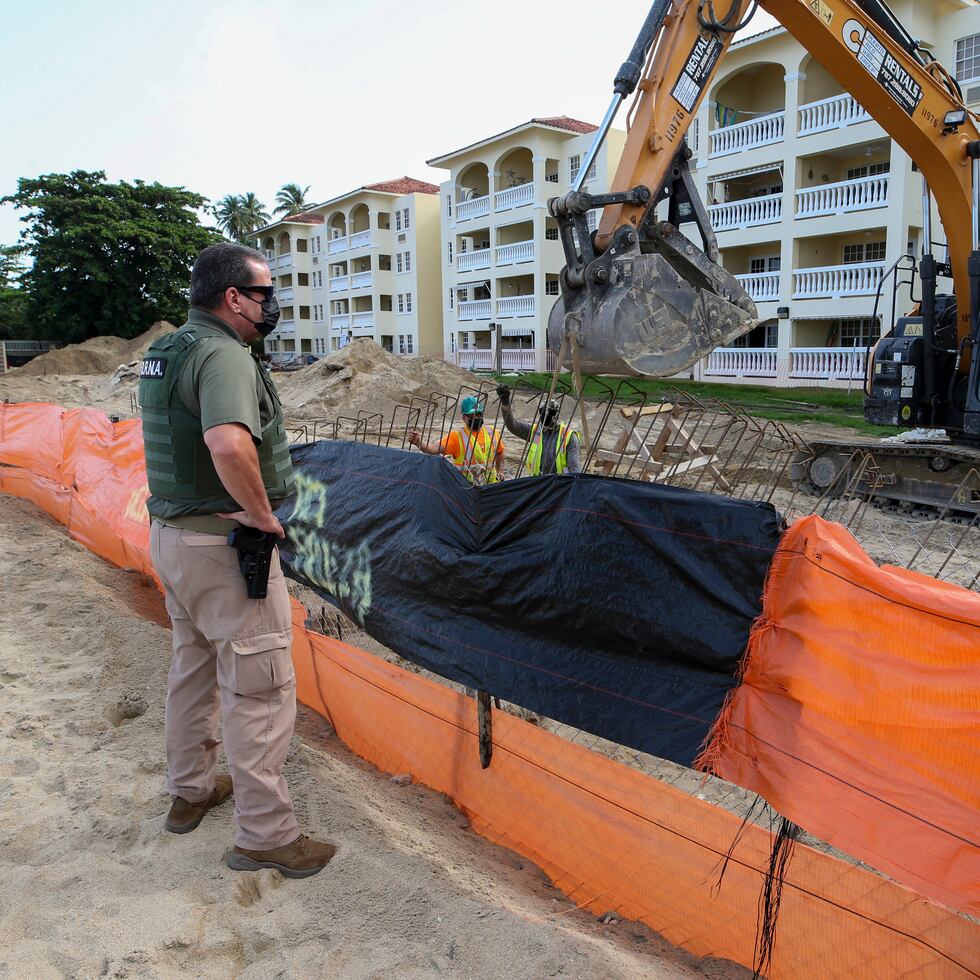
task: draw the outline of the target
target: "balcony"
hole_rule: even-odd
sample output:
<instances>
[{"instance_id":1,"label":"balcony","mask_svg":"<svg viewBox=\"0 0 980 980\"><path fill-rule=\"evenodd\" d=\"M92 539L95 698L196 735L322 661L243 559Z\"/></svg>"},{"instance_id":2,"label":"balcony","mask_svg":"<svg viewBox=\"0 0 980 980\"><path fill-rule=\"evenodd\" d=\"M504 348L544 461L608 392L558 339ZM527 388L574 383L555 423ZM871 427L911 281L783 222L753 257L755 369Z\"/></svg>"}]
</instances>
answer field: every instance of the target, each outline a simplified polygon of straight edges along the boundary
<instances>
[{"instance_id":1,"label":"balcony","mask_svg":"<svg viewBox=\"0 0 980 980\"><path fill-rule=\"evenodd\" d=\"M354 330L363 329L373 329L374 325L374 320L373 311L354 313L352 317L352 325Z\"/></svg>"},{"instance_id":2,"label":"balcony","mask_svg":"<svg viewBox=\"0 0 980 980\"><path fill-rule=\"evenodd\" d=\"M533 240L522 241L496 247L495 261L497 265L511 265L535 261L535 244Z\"/></svg>"},{"instance_id":3,"label":"balcony","mask_svg":"<svg viewBox=\"0 0 980 980\"><path fill-rule=\"evenodd\" d=\"M535 315L535 295L524 295L497 299L497 317L526 317Z\"/></svg>"},{"instance_id":4,"label":"balcony","mask_svg":"<svg viewBox=\"0 0 980 980\"><path fill-rule=\"evenodd\" d=\"M349 236L349 248L352 250L367 247L371 245L371 230L366 230Z\"/></svg>"},{"instance_id":5,"label":"balcony","mask_svg":"<svg viewBox=\"0 0 980 980\"><path fill-rule=\"evenodd\" d=\"M348 330L351 326L351 320L349 315L345 314L341 315L334 315L330 317L330 329L336 331Z\"/></svg>"},{"instance_id":6,"label":"balcony","mask_svg":"<svg viewBox=\"0 0 980 980\"><path fill-rule=\"evenodd\" d=\"M797 191L795 217L800 218L839 214L884 207L888 205L889 174L871 176L822 185Z\"/></svg>"},{"instance_id":7,"label":"balcony","mask_svg":"<svg viewBox=\"0 0 980 980\"><path fill-rule=\"evenodd\" d=\"M350 277L346 275L333 278L329 280L329 292L338 292L348 290L350 282Z\"/></svg>"},{"instance_id":8,"label":"balcony","mask_svg":"<svg viewBox=\"0 0 980 980\"><path fill-rule=\"evenodd\" d=\"M862 347L847 347L845 348L794 348L790 350L790 364L789 377L794 378L863 381L865 375L866 349Z\"/></svg>"},{"instance_id":9,"label":"balcony","mask_svg":"<svg viewBox=\"0 0 980 980\"><path fill-rule=\"evenodd\" d=\"M295 332L295 319L287 319L279 321L275 332L277 335L292 336Z\"/></svg>"},{"instance_id":10,"label":"balcony","mask_svg":"<svg viewBox=\"0 0 980 980\"><path fill-rule=\"evenodd\" d=\"M750 198L722 204L711 205L707 208L712 225L716 232L739 229L780 222L782 218L782 193Z\"/></svg>"},{"instance_id":11,"label":"balcony","mask_svg":"<svg viewBox=\"0 0 980 980\"><path fill-rule=\"evenodd\" d=\"M532 204L534 199L534 184L530 182L498 192L494 196L494 210L498 212Z\"/></svg>"},{"instance_id":12,"label":"balcony","mask_svg":"<svg viewBox=\"0 0 980 980\"><path fill-rule=\"evenodd\" d=\"M281 303L292 301L294 297L294 287L291 286L285 287L277 291L277 298Z\"/></svg>"},{"instance_id":13,"label":"balcony","mask_svg":"<svg viewBox=\"0 0 980 980\"><path fill-rule=\"evenodd\" d=\"M347 250L348 246L348 241L347 237L341 237L339 238L331 239L328 244L328 254L331 255L341 253Z\"/></svg>"},{"instance_id":14,"label":"balcony","mask_svg":"<svg viewBox=\"0 0 980 980\"><path fill-rule=\"evenodd\" d=\"M779 297L780 272L767 272L761 273L736 275L735 278L742 286L751 299L756 302L777 301Z\"/></svg>"},{"instance_id":15,"label":"balcony","mask_svg":"<svg viewBox=\"0 0 980 980\"><path fill-rule=\"evenodd\" d=\"M793 274L793 299L836 298L845 296L874 295L883 276L885 262L866 262L824 267L816 267L797 270Z\"/></svg>"},{"instance_id":16,"label":"balcony","mask_svg":"<svg viewBox=\"0 0 980 980\"><path fill-rule=\"evenodd\" d=\"M778 352L776 348L717 348L708 355L707 365L703 373L707 376L774 378L778 377Z\"/></svg>"},{"instance_id":17,"label":"balcony","mask_svg":"<svg viewBox=\"0 0 980 980\"><path fill-rule=\"evenodd\" d=\"M845 127L849 125L872 120L870 116L851 95L845 94L799 106L799 126L798 135L803 136Z\"/></svg>"},{"instance_id":18,"label":"balcony","mask_svg":"<svg viewBox=\"0 0 980 980\"><path fill-rule=\"evenodd\" d=\"M372 271L365 271L356 273L350 276L350 289L360 289L371 288L373 281Z\"/></svg>"},{"instance_id":19,"label":"balcony","mask_svg":"<svg viewBox=\"0 0 980 980\"><path fill-rule=\"evenodd\" d=\"M457 203L455 209L456 223L478 217L487 216L490 212L490 195L484 196Z\"/></svg>"},{"instance_id":20,"label":"balcony","mask_svg":"<svg viewBox=\"0 0 980 980\"><path fill-rule=\"evenodd\" d=\"M781 110L776 112L747 121L715 130L710 133L710 143L709 158L715 158L733 154L779 142L784 140L785 112Z\"/></svg>"},{"instance_id":21,"label":"balcony","mask_svg":"<svg viewBox=\"0 0 980 980\"><path fill-rule=\"evenodd\" d=\"M489 299L459 302L457 305L457 319L462 321L469 320L489 319L492 312L492 301Z\"/></svg>"},{"instance_id":22,"label":"balcony","mask_svg":"<svg viewBox=\"0 0 980 980\"><path fill-rule=\"evenodd\" d=\"M457 256L457 272L466 272L489 268L491 264L491 250L488 248L469 252L459 253Z\"/></svg>"},{"instance_id":23,"label":"balcony","mask_svg":"<svg viewBox=\"0 0 980 980\"><path fill-rule=\"evenodd\" d=\"M491 349L471 349L457 351L455 358L457 365L466 369L487 370L494 370L496 366L495 352ZM520 370L535 371L537 362L537 349L525 349L521 350L501 350L501 366L503 370Z\"/></svg>"},{"instance_id":24,"label":"balcony","mask_svg":"<svg viewBox=\"0 0 980 980\"><path fill-rule=\"evenodd\" d=\"M284 253L279 255L277 263L277 269L282 270L287 269L292 267L293 261L291 253Z\"/></svg>"}]
</instances>

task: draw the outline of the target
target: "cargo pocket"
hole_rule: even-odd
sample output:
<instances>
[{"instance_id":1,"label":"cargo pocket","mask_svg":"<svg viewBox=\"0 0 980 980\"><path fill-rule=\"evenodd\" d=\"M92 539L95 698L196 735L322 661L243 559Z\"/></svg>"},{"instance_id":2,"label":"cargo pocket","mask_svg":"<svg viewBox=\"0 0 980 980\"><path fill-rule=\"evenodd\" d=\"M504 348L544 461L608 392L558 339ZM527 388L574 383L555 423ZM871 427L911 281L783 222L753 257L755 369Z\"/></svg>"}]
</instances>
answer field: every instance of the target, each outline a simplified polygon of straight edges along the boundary
<instances>
[{"instance_id":1,"label":"cargo pocket","mask_svg":"<svg viewBox=\"0 0 980 980\"><path fill-rule=\"evenodd\" d=\"M265 694L278 689L293 681L295 676L290 654L290 630L281 630L231 640L235 664L234 693L245 696Z\"/></svg>"}]
</instances>

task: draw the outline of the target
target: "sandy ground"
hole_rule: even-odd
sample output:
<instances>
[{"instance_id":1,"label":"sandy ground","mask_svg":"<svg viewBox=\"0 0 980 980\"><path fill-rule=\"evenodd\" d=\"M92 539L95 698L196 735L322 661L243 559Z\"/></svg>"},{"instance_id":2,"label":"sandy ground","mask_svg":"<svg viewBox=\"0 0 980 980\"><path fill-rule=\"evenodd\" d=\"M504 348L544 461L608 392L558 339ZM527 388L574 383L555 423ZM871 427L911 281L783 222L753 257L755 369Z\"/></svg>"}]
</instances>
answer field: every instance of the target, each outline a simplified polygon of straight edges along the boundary
<instances>
[{"instance_id":1,"label":"sandy ground","mask_svg":"<svg viewBox=\"0 0 980 980\"><path fill-rule=\"evenodd\" d=\"M233 837L230 807L211 812L193 834L174 837L161 829L169 801L163 790L163 705L170 639L161 599L150 583L112 567L69 539L63 529L26 502L0 496L0 582L0 874L0 977L270 976L412 977L737 977L749 974L728 962L698 962L640 925L616 921L606 923L574 907L531 863L474 835L458 810L441 795L388 778L349 752L319 716L302 709L286 770L303 828L338 843L339 854L325 872L305 881L284 881L276 872L234 873L221 860Z\"/></svg>"}]
</instances>

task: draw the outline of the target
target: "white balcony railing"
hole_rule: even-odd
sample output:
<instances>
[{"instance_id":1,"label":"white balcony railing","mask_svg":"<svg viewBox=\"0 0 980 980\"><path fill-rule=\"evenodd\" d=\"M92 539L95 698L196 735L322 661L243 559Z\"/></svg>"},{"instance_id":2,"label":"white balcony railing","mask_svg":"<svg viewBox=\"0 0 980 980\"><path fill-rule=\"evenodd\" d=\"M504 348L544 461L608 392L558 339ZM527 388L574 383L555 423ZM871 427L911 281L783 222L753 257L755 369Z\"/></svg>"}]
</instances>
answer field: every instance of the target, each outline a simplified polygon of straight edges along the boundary
<instances>
[{"instance_id":1,"label":"white balcony railing","mask_svg":"<svg viewBox=\"0 0 980 980\"><path fill-rule=\"evenodd\" d=\"M285 319L279 321L276 329L276 333L284 335L292 335L295 331L295 319Z\"/></svg>"},{"instance_id":2,"label":"white balcony railing","mask_svg":"<svg viewBox=\"0 0 980 980\"><path fill-rule=\"evenodd\" d=\"M277 268L280 270L292 267L292 253L284 253L279 255L277 263Z\"/></svg>"},{"instance_id":3,"label":"white balcony railing","mask_svg":"<svg viewBox=\"0 0 980 980\"><path fill-rule=\"evenodd\" d=\"M719 231L738 229L779 222L782 218L782 193L768 195L709 206L707 210L714 230Z\"/></svg>"},{"instance_id":4,"label":"white balcony railing","mask_svg":"<svg viewBox=\"0 0 980 980\"><path fill-rule=\"evenodd\" d=\"M491 264L491 250L487 248L469 252L462 252L457 255L457 270L460 272L465 272L489 268Z\"/></svg>"},{"instance_id":5,"label":"white balcony railing","mask_svg":"<svg viewBox=\"0 0 980 980\"><path fill-rule=\"evenodd\" d=\"M350 289L359 289L371 287L373 280L371 271L365 271L356 273L350 276Z\"/></svg>"},{"instance_id":6,"label":"white balcony railing","mask_svg":"<svg viewBox=\"0 0 980 980\"><path fill-rule=\"evenodd\" d=\"M870 116L851 95L844 94L802 105L799 108L799 135L802 136L845 127L852 124L871 120Z\"/></svg>"},{"instance_id":7,"label":"white balcony railing","mask_svg":"<svg viewBox=\"0 0 980 980\"><path fill-rule=\"evenodd\" d=\"M469 369L486 370L493 370L496 366L495 352L491 349L470 349L457 351L455 358L458 366ZM520 350L501 350L501 365L504 370L535 370L537 362L537 352L534 348Z\"/></svg>"},{"instance_id":8,"label":"white balcony railing","mask_svg":"<svg viewBox=\"0 0 980 980\"><path fill-rule=\"evenodd\" d=\"M525 295L497 299L497 317L518 317L535 316L535 297L531 295Z\"/></svg>"},{"instance_id":9,"label":"white balcony railing","mask_svg":"<svg viewBox=\"0 0 980 980\"><path fill-rule=\"evenodd\" d=\"M778 376L778 351L774 348L717 348L708 355L706 368L704 374L708 376L749 377L774 378Z\"/></svg>"},{"instance_id":10,"label":"white balcony railing","mask_svg":"<svg viewBox=\"0 0 980 980\"><path fill-rule=\"evenodd\" d=\"M888 206L889 174L882 174L812 187L796 191L796 206L795 217L800 218L838 214Z\"/></svg>"},{"instance_id":11,"label":"white balcony railing","mask_svg":"<svg viewBox=\"0 0 980 980\"><path fill-rule=\"evenodd\" d=\"M373 328L374 324L374 320L373 311L362 312L354 313L352 317L352 325L354 329Z\"/></svg>"},{"instance_id":12,"label":"white balcony railing","mask_svg":"<svg viewBox=\"0 0 980 980\"><path fill-rule=\"evenodd\" d=\"M329 292L337 292L346 290L349 288L350 276L344 275L329 279Z\"/></svg>"},{"instance_id":13,"label":"white balcony railing","mask_svg":"<svg viewBox=\"0 0 980 980\"><path fill-rule=\"evenodd\" d=\"M799 269L793 273L793 298L798 299L825 298L835 298L844 296L871 295L875 293L882 278L885 262L867 262L834 266Z\"/></svg>"},{"instance_id":14,"label":"white balcony railing","mask_svg":"<svg viewBox=\"0 0 980 980\"><path fill-rule=\"evenodd\" d=\"M791 348L790 353L790 364L789 377L796 378L835 380L863 380L865 376L866 349L862 347L846 347L844 348Z\"/></svg>"},{"instance_id":15,"label":"white balcony railing","mask_svg":"<svg viewBox=\"0 0 980 980\"><path fill-rule=\"evenodd\" d=\"M494 196L494 211L502 211L527 205L533 203L534 197L534 186L531 182L497 192Z\"/></svg>"},{"instance_id":16,"label":"white balcony railing","mask_svg":"<svg viewBox=\"0 0 980 980\"><path fill-rule=\"evenodd\" d=\"M328 254L336 254L346 251L348 245L346 236L329 240L328 246Z\"/></svg>"},{"instance_id":17,"label":"white balcony railing","mask_svg":"<svg viewBox=\"0 0 980 980\"><path fill-rule=\"evenodd\" d=\"M371 230L366 230L349 236L349 248L353 250L371 245Z\"/></svg>"},{"instance_id":18,"label":"white balcony railing","mask_svg":"<svg viewBox=\"0 0 980 980\"><path fill-rule=\"evenodd\" d=\"M351 325L351 320L349 314L344 314L340 315L335 315L330 317L330 328L337 331L350 329Z\"/></svg>"},{"instance_id":19,"label":"white balcony railing","mask_svg":"<svg viewBox=\"0 0 980 980\"><path fill-rule=\"evenodd\" d=\"M756 302L775 301L779 299L779 292L780 272L767 272L765 273L755 273L736 275L735 277L741 284L751 299Z\"/></svg>"},{"instance_id":20,"label":"white balcony railing","mask_svg":"<svg viewBox=\"0 0 980 980\"><path fill-rule=\"evenodd\" d=\"M490 195L476 198L465 201L458 202L455 207L455 217L457 222L487 215L490 213Z\"/></svg>"},{"instance_id":21,"label":"white balcony railing","mask_svg":"<svg viewBox=\"0 0 980 980\"><path fill-rule=\"evenodd\" d=\"M496 247L496 265L509 265L535 261L535 244L533 240L530 240Z\"/></svg>"},{"instance_id":22,"label":"white balcony railing","mask_svg":"<svg viewBox=\"0 0 980 980\"><path fill-rule=\"evenodd\" d=\"M779 142L784 139L785 113L782 109L776 112L712 131L710 135L710 157L720 157Z\"/></svg>"},{"instance_id":23,"label":"white balcony railing","mask_svg":"<svg viewBox=\"0 0 980 980\"><path fill-rule=\"evenodd\" d=\"M294 297L294 287L291 286L285 287L277 291L277 299L282 302L292 301Z\"/></svg>"},{"instance_id":24,"label":"white balcony railing","mask_svg":"<svg viewBox=\"0 0 980 980\"><path fill-rule=\"evenodd\" d=\"M489 319L492 312L492 301L489 299L459 302L457 305L457 320L466 320Z\"/></svg>"}]
</instances>

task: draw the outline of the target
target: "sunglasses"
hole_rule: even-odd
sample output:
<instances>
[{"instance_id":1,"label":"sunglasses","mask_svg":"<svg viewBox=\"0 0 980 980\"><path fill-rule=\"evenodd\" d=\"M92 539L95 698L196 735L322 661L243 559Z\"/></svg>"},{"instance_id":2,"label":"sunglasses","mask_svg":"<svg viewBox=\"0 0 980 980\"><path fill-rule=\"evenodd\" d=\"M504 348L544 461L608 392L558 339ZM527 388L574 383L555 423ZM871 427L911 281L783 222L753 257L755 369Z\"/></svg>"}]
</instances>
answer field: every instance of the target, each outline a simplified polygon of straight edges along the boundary
<instances>
[{"instance_id":1,"label":"sunglasses","mask_svg":"<svg viewBox=\"0 0 980 980\"><path fill-rule=\"evenodd\" d=\"M253 292L257 292L262 293L265 300L271 300L275 294L275 287L272 285L265 286L259 285L236 285L233 287L240 291L248 293Z\"/></svg>"}]
</instances>

